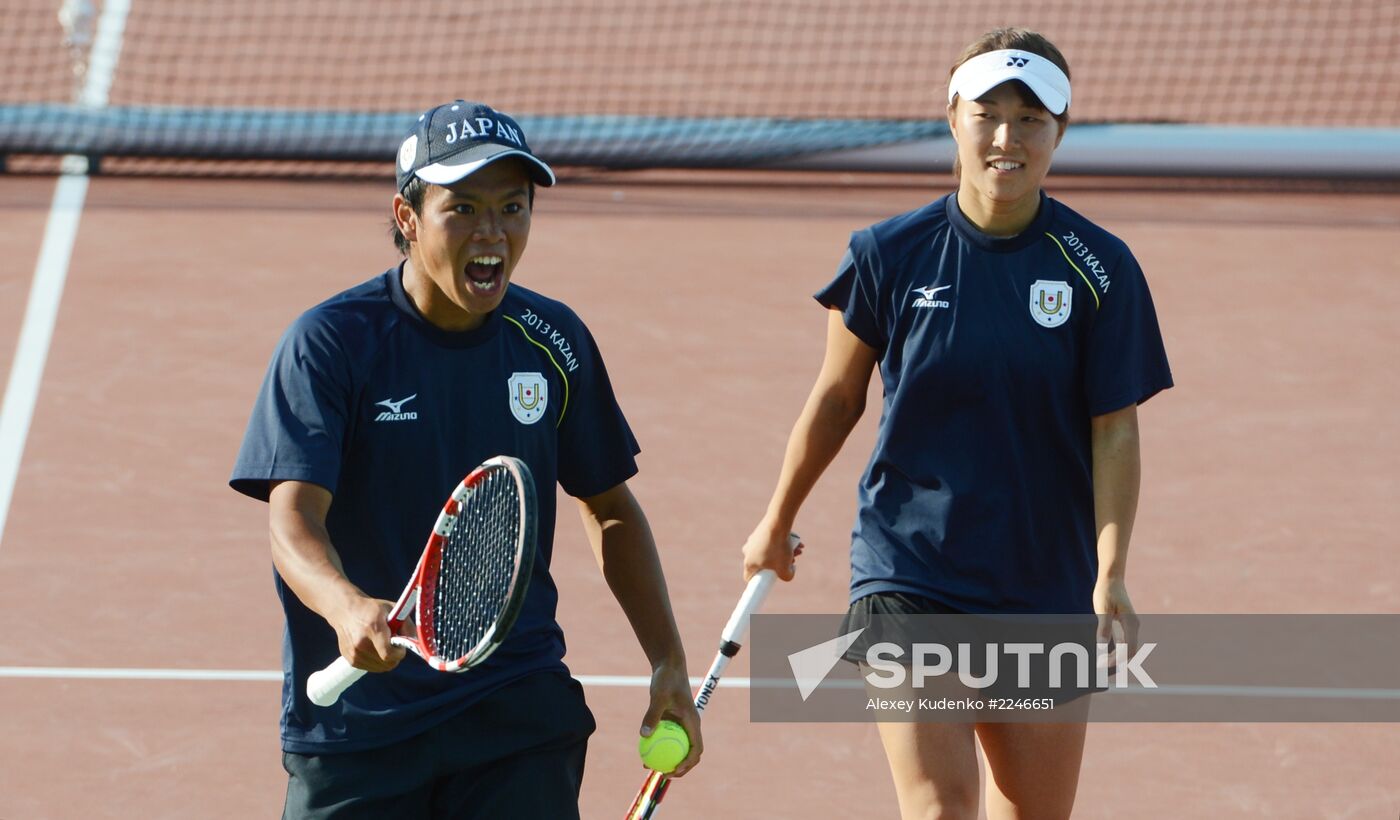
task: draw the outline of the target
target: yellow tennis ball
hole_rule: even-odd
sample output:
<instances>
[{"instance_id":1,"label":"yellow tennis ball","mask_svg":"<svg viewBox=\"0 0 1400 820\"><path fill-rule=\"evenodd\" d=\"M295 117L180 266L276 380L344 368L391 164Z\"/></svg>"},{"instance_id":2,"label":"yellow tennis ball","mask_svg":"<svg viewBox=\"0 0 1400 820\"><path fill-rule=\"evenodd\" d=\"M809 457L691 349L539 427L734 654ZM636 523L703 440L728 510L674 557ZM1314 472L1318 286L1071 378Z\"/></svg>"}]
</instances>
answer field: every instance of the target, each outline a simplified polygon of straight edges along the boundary
<instances>
[{"instance_id":1,"label":"yellow tennis ball","mask_svg":"<svg viewBox=\"0 0 1400 820\"><path fill-rule=\"evenodd\" d=\"M662 719L655 728L651 736L640 738L638 748L643 764L650 769L663 774L672 772L688 755L690 748L690 741L685 731L677 722Z\"/></svg>"}]
</instances>

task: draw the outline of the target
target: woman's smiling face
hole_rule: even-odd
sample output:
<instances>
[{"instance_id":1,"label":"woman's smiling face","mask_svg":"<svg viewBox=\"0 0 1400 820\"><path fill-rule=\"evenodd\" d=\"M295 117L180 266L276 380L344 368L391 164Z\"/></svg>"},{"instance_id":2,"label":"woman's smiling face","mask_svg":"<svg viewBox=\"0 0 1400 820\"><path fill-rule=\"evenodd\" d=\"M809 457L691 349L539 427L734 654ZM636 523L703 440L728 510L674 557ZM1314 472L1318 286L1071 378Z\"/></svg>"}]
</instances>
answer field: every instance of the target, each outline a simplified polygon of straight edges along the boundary
<instances>
[{"instance_id":1,"label":"woman's smiling face","mask_svg":"<svg viewBox=\"0 0 1400 820\"><path fill-rule=\"evenodd\" d=\"M1049 113L1024 86L1014 81L1000 84L975 100L956 99L948 108L949 124L956 142L960 168L958 204L974 223L990 233L996 233L1000 219L991 217L1030 214L1027 224L1038 209L1041 186L1050 166L1053 154L1064 133L1065 125Z\"/></svg>"}]
</instances>

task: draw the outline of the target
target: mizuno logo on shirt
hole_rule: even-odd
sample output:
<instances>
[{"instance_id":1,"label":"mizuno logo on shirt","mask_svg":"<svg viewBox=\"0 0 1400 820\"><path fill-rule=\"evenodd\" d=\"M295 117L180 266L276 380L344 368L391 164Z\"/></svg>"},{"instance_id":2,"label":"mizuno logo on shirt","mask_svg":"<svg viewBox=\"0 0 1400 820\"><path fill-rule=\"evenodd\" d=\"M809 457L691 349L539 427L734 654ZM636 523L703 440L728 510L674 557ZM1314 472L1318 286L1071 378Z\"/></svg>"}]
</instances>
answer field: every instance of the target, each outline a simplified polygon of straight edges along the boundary
<instances>
[{"instance_id":1,"label":"mizuno logo on shirt","mask_svg":"<svg viewBox=\"0 0 1400 820\"><path fill-rule=\"evenodd\" d=\"M374 404L387 408L385 412L379 413L374 420L378 422L382 422L416 420L419 415L415 412L403 412L403 406L417 397L416 393L405 398L397 400L385 399Z\"/></svg>"},{"instance_id":2,"label":"mizuno logo on shirt","mask_svg":"<svg viewBox=\"0 0 1400 820\"><path fill-rule=\"evenodd\" d=\"M911 304L914 308L950 308L950 301L934 299L935 295L952 287L952 284L936 287L913 288L911 293L918 294Z\"/></svg>"}]
</instances>

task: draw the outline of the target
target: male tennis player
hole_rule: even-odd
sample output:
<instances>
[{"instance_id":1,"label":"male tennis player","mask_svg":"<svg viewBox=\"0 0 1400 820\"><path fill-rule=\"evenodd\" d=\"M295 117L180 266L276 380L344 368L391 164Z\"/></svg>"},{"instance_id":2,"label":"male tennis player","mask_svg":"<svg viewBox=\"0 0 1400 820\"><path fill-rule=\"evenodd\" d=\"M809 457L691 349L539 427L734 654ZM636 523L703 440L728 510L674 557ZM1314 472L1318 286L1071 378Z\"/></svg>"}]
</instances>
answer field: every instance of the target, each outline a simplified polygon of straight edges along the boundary
<instances>
[{"instance_id":1,"label":"male tennis player","mask_svg":"<svg viewBox=\"0 0 1400 820\"><path fill-rule=\"evenodd\" d=\"M580 687L563 665L564 639L555 617L557 590L549 572L556 511L555 482L577 499L584 526L609 586L628 617L653 670L644 734L664 716L681 722L694 744L678 775L697 763L702 745L683 654L649 524L625 481L636 473L637 444L617 404L601 357L585 325L568 307L510 282L528 241L535 187L554 185L554 172L533 153L518 122L486 105L458 100L425 112L399 148L392 223L403 263L308 310L287 331L273 356L231 478L234 489L269 503L275 581L285 614L282 742L289 779L285 817L576 817L587 739L595 727ZM538 552L523 612L503 646L481 666L461 675L440 674L391 644L385 615L411 573L448 491L477 464L498 453L524 459L538 484ZM340 654L370 673L329 708L316 707L305 696L306 677Z\"/></svg>"}]
</instances>

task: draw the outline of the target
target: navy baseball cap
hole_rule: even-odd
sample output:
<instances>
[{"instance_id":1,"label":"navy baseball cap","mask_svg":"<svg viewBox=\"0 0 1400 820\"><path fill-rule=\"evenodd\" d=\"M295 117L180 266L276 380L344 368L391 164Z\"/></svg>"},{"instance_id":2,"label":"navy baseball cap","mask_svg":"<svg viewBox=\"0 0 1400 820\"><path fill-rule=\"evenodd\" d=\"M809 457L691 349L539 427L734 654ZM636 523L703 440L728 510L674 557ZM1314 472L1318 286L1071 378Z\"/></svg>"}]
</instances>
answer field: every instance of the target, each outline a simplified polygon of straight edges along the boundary
<instances>
[{"instance_id":1,"label":"navy baseball cap","mask_svg":"<svg viewBox=\"0 0 1400 820\"><path fill-rule=\"evenodd\" d=\"M458 100L432 108L420 116L414 128L400 145L396 165L398 189L401 193L414 176L432 184L447 185L458 181L496 160L512 156L521 157L536 184L547 187L555 184L555 176L551 168L534 154L526 142L523 130L515 120L482 103Z\"/></svg>"}]
</instances>

